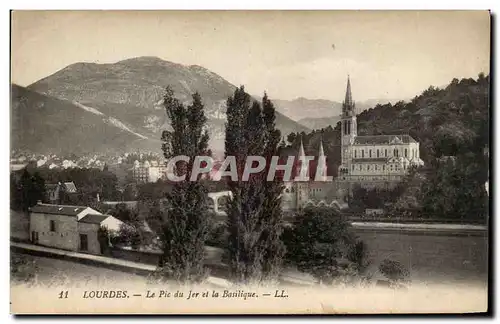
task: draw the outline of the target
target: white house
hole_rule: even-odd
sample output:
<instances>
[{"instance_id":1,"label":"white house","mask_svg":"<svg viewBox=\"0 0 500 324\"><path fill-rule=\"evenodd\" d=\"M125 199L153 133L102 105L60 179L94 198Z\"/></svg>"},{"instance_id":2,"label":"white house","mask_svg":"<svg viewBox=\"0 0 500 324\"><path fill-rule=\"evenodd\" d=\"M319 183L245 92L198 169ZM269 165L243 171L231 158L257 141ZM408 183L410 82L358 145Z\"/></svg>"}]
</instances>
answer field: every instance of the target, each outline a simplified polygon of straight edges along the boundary
<instances>
[{"instance_id":1,"label":"white house","mask_svg":"<svg viewBox=\"0 0 500 324\"><path fill-rule=\"evenodd\" d=\"M105 215L89 207L81 206L57 205L39 203L30 209L30 236L32 243L61 249L91 253L92 254L102 254L102 249L98 233L101 226L107 228L111 231L118 231L122 222L111 215Z\"/></svg>"}]
</instances>

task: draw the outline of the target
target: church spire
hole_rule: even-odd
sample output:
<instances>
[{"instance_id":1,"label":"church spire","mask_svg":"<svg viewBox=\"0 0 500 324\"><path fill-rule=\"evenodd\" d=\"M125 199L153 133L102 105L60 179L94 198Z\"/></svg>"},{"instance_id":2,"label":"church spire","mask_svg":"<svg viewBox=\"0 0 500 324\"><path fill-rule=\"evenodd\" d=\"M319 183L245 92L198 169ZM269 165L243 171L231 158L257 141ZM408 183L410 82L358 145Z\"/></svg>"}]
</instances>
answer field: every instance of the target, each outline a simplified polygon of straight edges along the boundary
<instances>
[{"instance_id":1,"label":"church spire","mask_svg":"<svg viewBox=\"0 0 500 324\"><path fill-rule=\"evenodd\" d=\"M351 86L350 81L350 77L348 74L348 76L345 99L343 103L343 108L344 112L353 111L354 111L354 102L352 98Z\"/></svg>"},{"instance_id":2,"label":"church spire","mask_svg":"<svg viewBox=\"0 0 500 324\"><path fill-rule=\"evenodd\" d=\"M320 159L325 157L324 152L322 140L320 142L319 153L319 157Z\"/></svg>"},{"instance_id":3,"label":"church spire","mask_svg":"<svg viewBox=\"0 0 500 324\"><path fill-rule=\"evenodd\" d=\"M301 135L301 140L300 144L299 155L298 154L299 159L301 159L305 158L305 153L303 145L302 137Z\"/></svg>"}]
</instances>

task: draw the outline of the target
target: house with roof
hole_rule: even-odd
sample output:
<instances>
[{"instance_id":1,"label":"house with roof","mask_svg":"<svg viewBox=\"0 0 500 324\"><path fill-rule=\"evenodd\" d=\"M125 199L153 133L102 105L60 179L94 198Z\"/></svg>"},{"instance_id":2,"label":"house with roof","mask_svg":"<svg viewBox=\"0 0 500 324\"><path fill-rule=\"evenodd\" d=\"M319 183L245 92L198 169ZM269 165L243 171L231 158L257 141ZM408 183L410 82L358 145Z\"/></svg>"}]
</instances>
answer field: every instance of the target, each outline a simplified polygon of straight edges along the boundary
<instances>
[{"instance_id":1,"label":"house with roof","mask_svg":"<svg viewBox=\"0 0 500 324\"><path fill-rule=\"evenodd\" d=\"M46 191L47 201L53 204L56 204L61 203L62 195L65 194L69 195L76 194L78 193L77 189L73 181L69 182L59 182L56 184L46 184L45 187Z\"/></svg>"},{"instance_id":2,"label":"house with roof","mask_svg":"<svg viewBox=\"0 0 500 324\"><path fill-rule=\"evenodd\" d=\"M111 231L118 231L123 222L110 215L103 214L89 207L83 206L78 206L46 204L40 202L30 209L30 238L32 243L50 247L73 251L84 252L94 254L102 254L104 247L100 245L108 243L103 243L99 236L99 228L104 227Z\"/></svg>"}]
</instances>

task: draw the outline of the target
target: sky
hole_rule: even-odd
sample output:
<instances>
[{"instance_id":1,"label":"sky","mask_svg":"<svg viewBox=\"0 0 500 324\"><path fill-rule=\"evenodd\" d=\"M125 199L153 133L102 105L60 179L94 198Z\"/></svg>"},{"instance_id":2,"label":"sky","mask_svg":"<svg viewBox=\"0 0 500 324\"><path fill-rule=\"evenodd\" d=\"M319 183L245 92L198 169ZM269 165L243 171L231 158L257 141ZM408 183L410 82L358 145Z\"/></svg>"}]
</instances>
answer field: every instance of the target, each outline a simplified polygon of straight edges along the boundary
<instances>
[{"instance_id":1,"label":"sky","mask_svg":"<svg viewBox=\"0 0 500 324\"><path fill-rule=\"evenodd\" d=\"M440 86L448 84L453 78L476 77L480 71L489 74L490 48L490 17L488 11L256 11L250 12L220 11L13 11L11 26L11 82L26 86L71 64L78 62L113 63L124 59L141 56L156 56L165 60L188 65L200 65L218 74L236 86L243 85L250 94L259 95L266 91L271 98L291 100L300 97L342 101L345 94L346 78L350 75L354 100L360 101L370 99L406 99L417 95L431 85Z\"/></svg>"}]
</instances>

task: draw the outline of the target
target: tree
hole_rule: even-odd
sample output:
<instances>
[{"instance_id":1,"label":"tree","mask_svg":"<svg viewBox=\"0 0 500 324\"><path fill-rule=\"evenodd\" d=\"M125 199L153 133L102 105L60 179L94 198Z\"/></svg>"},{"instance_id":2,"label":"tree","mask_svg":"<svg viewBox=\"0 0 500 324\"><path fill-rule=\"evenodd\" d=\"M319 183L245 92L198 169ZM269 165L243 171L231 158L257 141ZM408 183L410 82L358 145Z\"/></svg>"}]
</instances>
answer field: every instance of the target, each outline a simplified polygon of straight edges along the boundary
<instances>
[{"instance_id":1,"label":"tree","mask_svg":"<svg viewBox=\"0 0 500 324\"><path fill-rule=\"evenodd\" d=\"M38 172L35 172L33 176L26 170L24 170L21 176L17 189L18 190L16 195L17 201L15 205L24 211L27 212L29 208L37 204L37 202L45 199L45 182Z\"/></svg>"},{"instance_id":2,"label":"tree","mask_svg":"<svg viewBox=\"0 0 500 324\"><path fill-rule=\"evenodd\" d=\"M262 221L265 226L262 236L262 240L265 247L263 262L263 272L266 279L275 279L281 270L285 251L285 247L281 237L283 228L283 217L281 203L281 196L283 189L283 182L281 178L276 177L271 181L264 181L264 203L263 208ZM276 127L275 121L276 117L274 106L265 93L262 103L265 128L265 147L264 156L266 160L266 168L264 174L268 173L271 160L273 156L279 156L281 133Z\"/></svg>"},{"instance_id":3,"label":"tree","mask_svg":"<svg viewBox=\"0 0 500 324\"><path fill-rule=\"evenodd\" d=\"M342 219L339 210L327 207L307 207L296 215L291 229L289 229L286 237L287 253L287 258L289 262L297 266L300 271L308 272L317 278L320 283L330 283L342 276L355 277L364 266L364 257L365 247L350 231L350 224Z\"/></svg>"},{"instance_id":4,"label":"tree","mask_svg":"<svg viewBox=\"0 0 500 324\"><path fill-rule=\"evenodd\" d=\"M227 117L225 147L225 155L235 157L238 179L232 179L227 182L233 196L228 205L228 213L227 226L229 234L228 240L229 262L231 273L236 281L242 283L256 283L261 281L263 273L262 264L265 252L261 236L265 229L262 221L264 194L264 183L265 179L263 173L252 174L248 181L242 181L243 170L248 156L262 156L264 152L265 129L262 110L258 102L251 103L251 97L247 94L243 86L235 90L234 95L227 100Z\"/></svg>"},{"instance_id":5,"label":"tree","mask_svg":"<svg viewBox=\"0 0 500 324\"><path fill-rule=\"evenodd\" d=\"M204 265L204 246L210 230L210 218L208 213L206 188L198 181L190 181L195 156L206 156L211 154L208 148L209 135L205 129L207 119L204 114L204 106L198 93L192 94L193 103L186 107L175 98L172 89L168 87L164 97L164 104L167 115L171 122L172 131L164 131L162 137L163 143L162 147L165 158L169 159L175 156L189 156L189 163L178 163L174 169L177 176L186 175L185 179L174 184L171 192L166 195L169 202L164 214L160 237L163 249L162 265L165 270L165 275L181 282L189 281L196 282L204 279L206 272Z\"/></svg>"}]
</instances>

